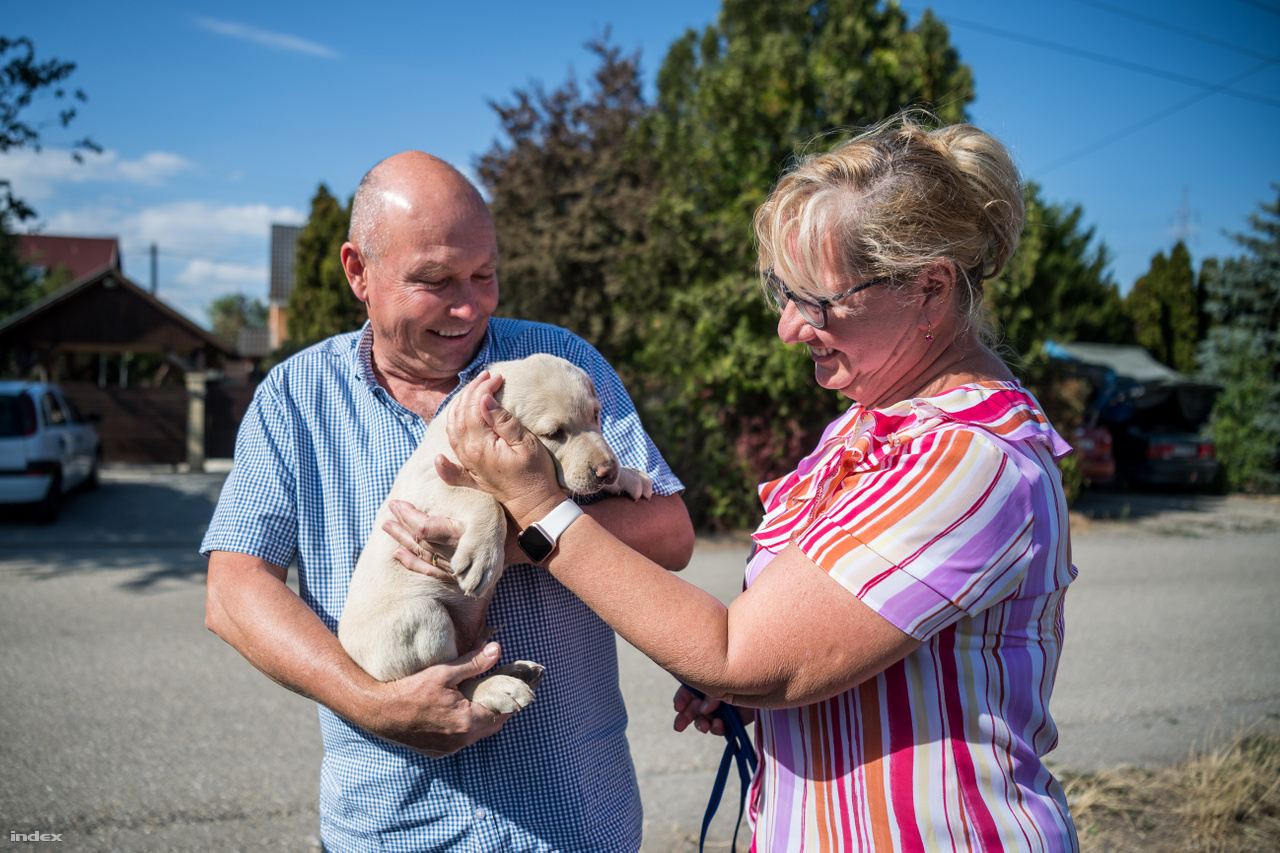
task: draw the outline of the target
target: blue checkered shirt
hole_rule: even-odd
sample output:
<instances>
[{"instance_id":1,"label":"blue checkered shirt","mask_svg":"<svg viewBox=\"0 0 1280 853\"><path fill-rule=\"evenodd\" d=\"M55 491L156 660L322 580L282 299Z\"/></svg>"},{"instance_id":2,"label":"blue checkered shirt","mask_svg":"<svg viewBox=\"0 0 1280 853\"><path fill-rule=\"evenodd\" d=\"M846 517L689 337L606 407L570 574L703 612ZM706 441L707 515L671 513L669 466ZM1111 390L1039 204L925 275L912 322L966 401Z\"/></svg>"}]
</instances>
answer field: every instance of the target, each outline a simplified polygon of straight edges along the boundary
<instances>
[{"instance_id":1,"label":"blue checkered shirt","mask_svg":"<svg viewBox=\"0 0 1280 853\"><path fill-rule=\"evenodd\" d=\"M490 608L489 624L502 626L503 663L520 658L547 666L535 703L510 719L496 734L443 759L429 759L363 731L321 706L319 712L325 752L321 773L320 807L322 839L330 851L465 851L638 850L641 838L641 804L625 731L628 717L620 694L614 632L547 572L529 565L509 567L500 580ZM367 324L362 331L335 336L298 354L274 368L258 388L239 430L234 462L200 551L239 551L285 567L297 558L301 598L336 632L353 569L395 475L426 432L423 419L394 400L374 378L370 358L373 334ZM583 367L593 379L603 407L603 432L625 465L649 472L657 495L675 494L682 488L642 428L633 405L611 366L584 340L554 326L494 318L476 359L459 375L461 387L490 363L542 352L561 356Z\"/></svg>"}]
</instances>

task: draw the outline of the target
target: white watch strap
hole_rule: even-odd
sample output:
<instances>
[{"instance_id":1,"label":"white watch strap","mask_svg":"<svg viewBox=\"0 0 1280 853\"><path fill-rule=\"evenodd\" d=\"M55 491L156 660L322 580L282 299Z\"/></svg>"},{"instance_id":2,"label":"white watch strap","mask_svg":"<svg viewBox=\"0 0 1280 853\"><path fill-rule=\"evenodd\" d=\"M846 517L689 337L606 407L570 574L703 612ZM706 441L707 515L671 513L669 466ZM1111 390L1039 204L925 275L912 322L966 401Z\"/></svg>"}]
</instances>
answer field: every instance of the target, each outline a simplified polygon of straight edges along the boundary
<instances>
[{"instance_id":1,"label":"white watch strap","mask_svg":"<svg viewBox=\"0 0 1280 853\"><path fill-rule=\"evenodd\" d=\"M564 532L583 512L579 505L567 498L541 520L529 526L537 528L555 544Z\"/></svg>"}]
</instances>

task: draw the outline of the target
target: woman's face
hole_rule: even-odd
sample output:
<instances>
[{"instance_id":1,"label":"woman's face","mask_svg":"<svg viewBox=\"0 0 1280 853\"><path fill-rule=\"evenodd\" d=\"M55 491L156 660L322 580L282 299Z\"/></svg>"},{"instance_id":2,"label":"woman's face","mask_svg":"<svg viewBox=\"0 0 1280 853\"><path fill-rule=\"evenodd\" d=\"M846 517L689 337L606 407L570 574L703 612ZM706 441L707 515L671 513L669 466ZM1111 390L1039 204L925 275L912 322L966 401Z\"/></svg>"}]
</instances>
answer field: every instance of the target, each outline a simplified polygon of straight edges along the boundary
<instances>
[{"instance_id":1,"label":"woman's face","mask_svg":"<svg viewBox=\"0 0 1280 853\"><path fill-rule=\"evenodd\" d=\"M900 290L881 285L865 289L829 306L827 325L820 330L807 323L791 301L786 304L778 325L778 335L784 343L805 343L814 362L816 379L822 387L838 391L853 400L869 407L883 405L911 395L915 389L909 388L912 367L919 358L921 305L917 289ZM822 273L824 289L833 294L847 290L858 282L830 271Z\"/></svg>"}]
</instances>

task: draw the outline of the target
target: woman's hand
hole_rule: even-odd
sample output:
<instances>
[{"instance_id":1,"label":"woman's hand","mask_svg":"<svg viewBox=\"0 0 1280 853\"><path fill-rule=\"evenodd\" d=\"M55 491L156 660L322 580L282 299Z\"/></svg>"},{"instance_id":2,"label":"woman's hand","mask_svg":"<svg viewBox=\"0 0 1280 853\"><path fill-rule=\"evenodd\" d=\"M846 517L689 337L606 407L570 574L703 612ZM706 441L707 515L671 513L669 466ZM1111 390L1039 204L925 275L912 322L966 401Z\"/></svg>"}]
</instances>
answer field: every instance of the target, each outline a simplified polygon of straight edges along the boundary
<instances>
[{"instance_id":1,"label":"woman's hand","mask_svg":"<svg viewBox=\"0 0 1280 853\"><path fill-rule=\"evenodd\" d=\"M673 706L677 713L674 723L674 730L681 733L692 723L697 730L703 733L710 733L720 736L724 736L724 722L714 713L721 703L717 700L699 697L683 685L677 691L673 700Z\"/></svg>"},{"instance_id":2,"label":"woman's hand","mask_svg":"<svg viewBox=\"0 0 1280 853\"><path fill-rule=\"evenodd\" d=\"M450 485L466 485L485 491L499 500L521 528L543 517L565 498L557 483L553 461L545 447L508 412L499 406L493 395L502 386L502 377L484 371L462 391L447 410L447 433L452 447L461 462L461 469L441 457L436 460L437 470Z\"/></svg>"},{"instance_id":3,"label":"woman's hand","mask_svg":"<svg viewBox=\"0 0 1280 853\"><path fill-rule=\"evenodd\" d=\"M683 732L691 723L700 732L722 736L726 733L724 721L716 712L722 703L718 700L708 697L699 697L682 684L674 696L673 705L677 713L674 723L674 731ZM746 725L754 720L754 709L735 706L740 719Z\"/></svg>"}]
</instances>

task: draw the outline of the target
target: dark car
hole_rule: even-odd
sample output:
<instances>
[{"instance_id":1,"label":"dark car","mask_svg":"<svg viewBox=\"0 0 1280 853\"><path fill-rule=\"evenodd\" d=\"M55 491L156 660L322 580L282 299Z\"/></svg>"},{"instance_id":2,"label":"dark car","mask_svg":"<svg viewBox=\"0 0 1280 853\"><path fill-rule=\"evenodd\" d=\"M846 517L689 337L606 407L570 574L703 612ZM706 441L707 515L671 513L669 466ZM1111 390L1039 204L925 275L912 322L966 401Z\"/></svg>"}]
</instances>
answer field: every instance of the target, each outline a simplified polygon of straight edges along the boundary
<instances>
[{"instance_id":1,"label":"dark car","mask_svg":"<svg viewBox=\"0 0 1280 853\"><path fill-rule=\"evenodd\" d=\"M1110 431L1115 468L1115 485L1120 488L1135 485L1207 487L1213 485L1219 471L1213 441L1201 435L1221 388L1215 384L1180 373L1159 362L1142 347L1085 342L1047 343L1045 348L1053 363L1068 376L1084 378L1092 390L1086 405L1088 422Z\"/></svg>"},{"instance_id":2,"label":"dark car","mask_svg":"<svg viewBox=\"0 0 1280 853\"><path fill-rule=\"evenodd\" d=\"M1213 483L1217 475L1218 465L1213 441L1197 434L1156 427L1147 427L1131 424L1116 435L1117 476L1122 483L1140 485L1204 486Z\"/></svg>"}]
</instances>

